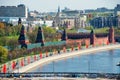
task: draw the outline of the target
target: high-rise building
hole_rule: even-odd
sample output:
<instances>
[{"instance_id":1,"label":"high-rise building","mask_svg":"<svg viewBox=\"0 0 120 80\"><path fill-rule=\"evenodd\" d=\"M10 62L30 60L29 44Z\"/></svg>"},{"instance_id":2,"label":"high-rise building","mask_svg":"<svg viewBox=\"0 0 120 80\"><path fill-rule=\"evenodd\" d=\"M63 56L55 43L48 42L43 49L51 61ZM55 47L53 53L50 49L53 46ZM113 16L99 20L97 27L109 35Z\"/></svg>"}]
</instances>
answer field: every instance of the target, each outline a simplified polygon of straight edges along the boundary
<instances>
[{"instance_id":1,"label":"high-rise building","mask_svg":"<svg viewBox=\"0 0 120 80\"><path fill-rule=\"evenodd\" d=\"M114 9L115 16L120 16L120 4L117 4L117 5Z\"/></svg>"},{"instance_id":2,"label":"high-rise building","mask_svg":"<svg viewBox=\"0 0 120 80\"><path fill-rule=\"evenodd\" d=\"M98 28L109 27L113 26L116 27L120 27L120 17L118 16L110 16L108 17L99 17L93 18L90 22L90 23L93 27Z\"/></svg>"},{"instance_id":3,"label":"high-rise building","mask_svg":"<svg viewBox=\"0 0 120 80\"><path fill-rule=\"evenodd\" d=\"M21 4L16 7L17 6L0 6L0 17L22 17L27 18L28 17L28 13L27 8L25 5Z\"/></svg>"}]
</instances>

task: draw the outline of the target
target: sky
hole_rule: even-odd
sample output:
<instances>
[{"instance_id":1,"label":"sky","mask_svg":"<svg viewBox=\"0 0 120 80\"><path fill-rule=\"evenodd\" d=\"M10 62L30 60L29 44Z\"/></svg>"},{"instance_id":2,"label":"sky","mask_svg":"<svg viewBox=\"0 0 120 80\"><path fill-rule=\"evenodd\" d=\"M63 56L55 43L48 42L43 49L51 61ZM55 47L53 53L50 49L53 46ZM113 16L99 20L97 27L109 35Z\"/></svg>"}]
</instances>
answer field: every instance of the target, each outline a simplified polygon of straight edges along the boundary
<instances>
[{"instance_id":1,"label":"sky","mask_svg":"<svg viewBox=\"0 0 120 80\"><path fill-rule=\"evenodd\" d=\"M96 9L101 7L105 7L109 9L113 9L117 4L120 4L120 0L0 0L0 6L17 6L19 4L24 4L28 7L30 11L36 10L40 12L56 12L59 5L61 9L64 9L64 7L67 7L73 10L77 10L92 9Z\"/></svg>"}]
</instances>

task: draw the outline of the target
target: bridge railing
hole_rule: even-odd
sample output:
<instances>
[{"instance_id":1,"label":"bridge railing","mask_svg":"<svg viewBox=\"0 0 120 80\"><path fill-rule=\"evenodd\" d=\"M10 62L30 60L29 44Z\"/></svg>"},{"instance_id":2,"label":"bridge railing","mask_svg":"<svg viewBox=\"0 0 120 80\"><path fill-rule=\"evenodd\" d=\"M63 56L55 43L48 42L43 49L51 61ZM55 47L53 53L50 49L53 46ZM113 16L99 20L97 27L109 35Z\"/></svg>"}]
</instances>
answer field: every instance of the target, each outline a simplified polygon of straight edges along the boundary
<instances>
[{"instance_id":1,"label":"bridge railing","mask_svg":"<svg viewBox=\"0 0 120 80\"><path fill-rule=\"evenodd\" d=\"M73 72L34 72L30 73L9 73L3 74L5 73L0 73L0 77L8 77L6 78L15 77L19 77L17 78L22 77L27 78L30 77L28 78L37 77L59 77L74 78L107 78L114 79L119 78L120 80L120 74L114 73L87 73Z\"/></svg>"}]
</instances>

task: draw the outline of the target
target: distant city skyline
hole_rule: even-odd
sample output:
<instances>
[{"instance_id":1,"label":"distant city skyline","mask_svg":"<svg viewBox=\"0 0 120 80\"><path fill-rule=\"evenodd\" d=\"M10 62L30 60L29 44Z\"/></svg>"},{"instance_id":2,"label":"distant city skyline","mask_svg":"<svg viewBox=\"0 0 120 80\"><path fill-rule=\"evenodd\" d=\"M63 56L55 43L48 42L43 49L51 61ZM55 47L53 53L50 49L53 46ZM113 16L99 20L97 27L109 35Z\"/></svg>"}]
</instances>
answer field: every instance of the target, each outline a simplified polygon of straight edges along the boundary
<instances>
[{"instance_id":1,"label":"distant city skyline","mask_svg":"<svg viewBox=\"0 0 120 80\"><path fill-rule=\"evenodd\" d=\"M35 1L31 0L0 0L0 6L16 6L20 4L25 4L26 6L27 7L28 7L30 11L36 10L40 12L53 12L57 11L58 6L60 6L61 9L65 9L63 8L65 7L69 8L73 10L78 10L91 9L95 9L103 7L105 7L109 9L113 9L117 4L120 4L120 0L90 0L92 1L84 0L33 0Z\"/></svg>"}]
</instances>

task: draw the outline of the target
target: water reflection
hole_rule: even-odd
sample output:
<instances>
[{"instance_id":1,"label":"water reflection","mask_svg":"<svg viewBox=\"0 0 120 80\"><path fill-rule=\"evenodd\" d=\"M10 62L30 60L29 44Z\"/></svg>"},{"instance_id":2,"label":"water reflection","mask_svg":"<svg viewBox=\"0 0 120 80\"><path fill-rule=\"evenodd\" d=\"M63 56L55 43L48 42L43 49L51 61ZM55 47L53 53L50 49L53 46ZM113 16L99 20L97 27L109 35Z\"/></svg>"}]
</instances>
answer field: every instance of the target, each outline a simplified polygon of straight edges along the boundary
<instances>
[{"instance_id":1,"label":"water reflection","mask_svg":"<svg viewBox=\"0 0 120 80\"><path fill-rule=\"evenodd\" d=\"M49 63L46 64L41 66L41 65L30 72L54 72L52 71L57 72L92 72L90 73L94 72L99 73L97 72L104 73L119 73L120 68L117 66L116 65L120 60L120 52L119 54L120 50L119 49L113 50L98 52L87 55L81 55L70 58L67 58L62 60L56 61Z\"/></svg>"}]
</instances>

